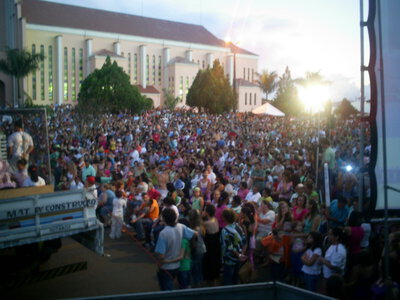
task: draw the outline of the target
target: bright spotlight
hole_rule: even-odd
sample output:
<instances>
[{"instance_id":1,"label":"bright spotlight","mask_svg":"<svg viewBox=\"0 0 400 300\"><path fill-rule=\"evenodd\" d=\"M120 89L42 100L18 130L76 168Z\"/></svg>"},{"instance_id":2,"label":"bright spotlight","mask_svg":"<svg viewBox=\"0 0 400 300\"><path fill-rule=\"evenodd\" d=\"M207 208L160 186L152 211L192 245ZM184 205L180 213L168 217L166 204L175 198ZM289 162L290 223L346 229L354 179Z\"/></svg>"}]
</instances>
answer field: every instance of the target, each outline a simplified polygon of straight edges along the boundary
<instances>
[{"instance_id":1,"label":"bright spotlight","mask_svg":"<svg viewBox=\"0 0 400 300\"><path fill-rule=\"evenodd\" d=\"M351 172L353 169L354 168L350 165L347 165L345 168L345 169L347 172Z\"/></svg>"},{"instance_id":2,"label":"bright spotlight","mask_svg":"<svg viewBox=\"0 0 400 300\"><path fill-rule=\"evenodd\" d=\"M303 87L299 87L299 95L300 99L304 102L306 110L312 112L318 112L322 110L325 102L328 98L328 90L327 86L321 85L309 85L311 86Z\"/></svg>"}]
</instances>

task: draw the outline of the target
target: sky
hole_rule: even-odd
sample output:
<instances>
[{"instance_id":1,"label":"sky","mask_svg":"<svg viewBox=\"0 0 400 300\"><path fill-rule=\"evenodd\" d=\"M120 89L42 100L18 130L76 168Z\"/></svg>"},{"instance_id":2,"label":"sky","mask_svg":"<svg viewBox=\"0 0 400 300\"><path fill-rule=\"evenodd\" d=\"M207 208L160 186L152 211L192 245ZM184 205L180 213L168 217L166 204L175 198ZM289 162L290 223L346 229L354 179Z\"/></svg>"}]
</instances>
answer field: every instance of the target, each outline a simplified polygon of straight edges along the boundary
<instances>
[{"instance_id":1,"label":"sky","mask_svg":"<svg viewBox=\"0 0 400 300\"><path fill-rule=\"evenodd\" d=\"M54 2L76 5L180 22L199 24L203 26L220 39L228 38L243 48L259 55L259 73L263 70L276 71L280 76L288 65L293 78L303 77L306 72L319 72L323 77L331 82L329 89L329 96L333 101L338 101L345 97L352 101L358 100L360 96L360 23L359 0L177 0L47 0ZM368 87L365 98L369 99Z\"/></svg>"}]
</instances>

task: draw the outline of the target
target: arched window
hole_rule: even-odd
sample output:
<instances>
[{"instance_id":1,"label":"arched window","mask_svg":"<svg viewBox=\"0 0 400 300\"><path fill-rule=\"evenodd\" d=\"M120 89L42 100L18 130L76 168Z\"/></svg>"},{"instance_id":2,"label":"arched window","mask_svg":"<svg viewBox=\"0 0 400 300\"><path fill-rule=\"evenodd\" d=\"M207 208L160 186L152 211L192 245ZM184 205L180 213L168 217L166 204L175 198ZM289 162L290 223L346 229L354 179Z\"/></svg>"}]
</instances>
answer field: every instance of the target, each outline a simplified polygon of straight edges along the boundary
<instances>
[{"instance_id":1,"label":"arched window","mask_svg":"<svg viewBox=\"0 0 400 300\"><path fill-rule=\"evenodd\" d=\"M254 93L254 105L257 105L257 102L256 93Z\"/></svg>"},{"instance_id":2,"label":"arched window","mask_svg":"<svg viewBox=\"0 0 400 300\"><path fill-rule=\"evenodd\" d=\"M247 93L245 93L245 105L247 105Z\"/></svg>"},{"instance_id":3,"label":"arched window","mask_svg":"<svg viewBox=\"0 0 400 300\"><path fill-rule=\"evenodd\" d=\"M253 94L249 93L249 105L252 105L252 95Z\"/></svg>"}]
</instances>

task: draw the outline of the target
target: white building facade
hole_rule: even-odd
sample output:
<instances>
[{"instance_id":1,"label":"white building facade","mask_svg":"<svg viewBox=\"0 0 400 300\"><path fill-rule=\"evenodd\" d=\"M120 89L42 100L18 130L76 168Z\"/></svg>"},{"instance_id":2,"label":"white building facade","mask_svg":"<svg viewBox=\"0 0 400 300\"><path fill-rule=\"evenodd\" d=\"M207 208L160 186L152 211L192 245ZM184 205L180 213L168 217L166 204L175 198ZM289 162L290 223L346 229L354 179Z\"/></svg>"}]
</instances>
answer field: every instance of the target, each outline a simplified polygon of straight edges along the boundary
<instances>
[{"instance_id":1,"label":"white building facade","mask_svg":"<svg viewBox=\"0 0 400 300\"><path fill-rule=\"evenodd\" d=\"M137 85L142 93L153 99L155 107L162 106L165 90L180 99L179 106L185 105L187 93L198 71L212 66L215 59L219 60L233 85L234 67L236 67L237 89L239 95L238 111L251 111L256 103L261 106L261 89L255 85L258 62L258 55L236 47L231 47L213 35L202 26L142 17L106 11L35 0L25 0L20 4L15 4L22 11L18 21L22 29L21 43L24 48L34 53L43 53L45 57L38 70L23 81L23 89L32 99L34 104L42 105L57 104L76 104L82 80L97 68L101 68L107 56L121 66L129 76L132 84ZM249 92L252 96L254 105L249 105L249 100L244 99ZM236 66L234 64L234 55L236 55Z\"/></svg>"}]
</instances>

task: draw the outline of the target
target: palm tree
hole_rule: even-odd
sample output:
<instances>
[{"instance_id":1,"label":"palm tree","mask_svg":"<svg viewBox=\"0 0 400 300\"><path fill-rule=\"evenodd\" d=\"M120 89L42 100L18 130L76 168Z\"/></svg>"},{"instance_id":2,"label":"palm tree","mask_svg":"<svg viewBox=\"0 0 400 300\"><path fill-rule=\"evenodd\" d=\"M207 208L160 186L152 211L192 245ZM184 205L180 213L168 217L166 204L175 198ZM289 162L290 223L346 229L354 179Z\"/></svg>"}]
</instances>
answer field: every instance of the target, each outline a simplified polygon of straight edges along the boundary
<instances>
[{"instance_id":1,"label":"palm tree","mask_svg":"<svg viewBox=\"0 0 400 300\"><path fill-rule=\"evenodd\" d=\"M278 74L274 71L270 72L267 70L263 70L261 74L257 73L257 74L259 78L257 81L257 83L266 95L266 99L268 102L268 95L271 94L277 89L278 85Z\"/></svg>"},{"instance_id":2,"label":"palm tree","mask_svg":"<svg viewBox=\"0 0 400 300\"><path fill-rule=\"evenodd\" d=\"M20 97L20 80L23 78L39 69L39 63L44 60L45 56L41 53L33 54L23 49L22 50L15 48L17 49L6 49L6 59L0 59L0 71L11 76L15 77L17 82L17 86L18 104L21 104Z\"/></svg>"},{"instance_id":3,"label":"palm tree","mask_svg":"<svg viewBox=\"0 0 400 300\"><path fill-rule=\"evenodd\" d=\"M180 98L179 97L175 97L165 89L163 89L165 97L165 99L164 106L171 110L174 110L179 102L180 100Z\"/></svg>"}]
</instances>

